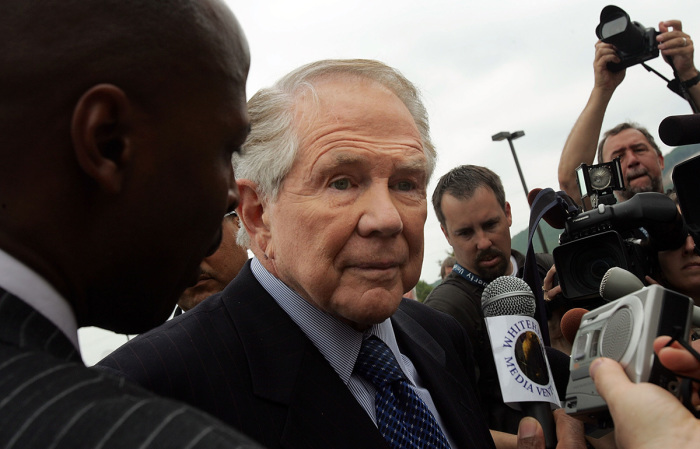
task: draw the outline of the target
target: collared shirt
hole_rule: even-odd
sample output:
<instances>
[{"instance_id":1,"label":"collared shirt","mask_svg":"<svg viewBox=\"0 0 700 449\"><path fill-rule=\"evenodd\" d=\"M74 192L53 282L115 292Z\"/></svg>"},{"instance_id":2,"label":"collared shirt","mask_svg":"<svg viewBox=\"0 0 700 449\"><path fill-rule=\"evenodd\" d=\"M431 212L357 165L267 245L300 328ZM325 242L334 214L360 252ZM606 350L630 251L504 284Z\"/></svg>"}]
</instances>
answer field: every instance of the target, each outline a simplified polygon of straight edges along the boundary
<instances>
[{"instance_id":1,"label":"collared shirt","mask_svg":"<svg viewBox=\"0 0 700 449\"><path fill-rule=\"evenodd\" d=\"M53 286L31 269L21 262L4 251L0 249L0 286L30 306L50 321L65 334L79 352L77 325L75 316L67 300L63 298Z\"/></svg>"},{"instance_id":2,"label":"collared shirt","mask_svg":"<svg viewBox=\"0 0 700 449\"><path fill-rule=\"evenodd\" d=\"M329 363L376 425L375 398L376 390L372 384L352 372L360 350L363 338L373 335L382 340L391 350L414 390L430 409L448 439L451 447L455 447L449 436L427 389L423 387L419 376L410 359L400 352L390 319L374 325L364 333L357 330L311 304L266 270L256 257L251 260L251 269L256 279L278 304L302 330Z\"/></svg>"}]
</instances>

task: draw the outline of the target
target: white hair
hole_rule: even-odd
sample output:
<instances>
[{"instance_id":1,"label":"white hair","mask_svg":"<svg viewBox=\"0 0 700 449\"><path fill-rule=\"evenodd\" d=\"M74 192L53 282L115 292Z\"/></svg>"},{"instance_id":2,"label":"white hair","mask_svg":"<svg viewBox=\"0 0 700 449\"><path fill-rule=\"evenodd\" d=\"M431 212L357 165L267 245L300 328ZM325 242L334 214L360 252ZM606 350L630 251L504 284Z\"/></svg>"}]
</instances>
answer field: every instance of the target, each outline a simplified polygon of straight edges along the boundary
<instances>
[{"instance_id":1,"label":"white hair","mask_svg":"<svg viewBox=\"0 0 700 449\"><path fill-rule=\"evenodd\" d=\"M436 152L430 137L427 111L421 100L418 89L398 71L378 61L357 59L355 60L323 60L305 65L291 72L275 83L272 87L259 90L248 102L248 111L251 123L251 132L243 146L242 155L233 157L237 179L249 179L257 184L257 192L263 201L275 201L279 193L280 186L292 167L299 149L298 128L294 126L295 103L300 97L301 92L307 94L318 103L318 98L313 82L323 78L336 75L347 75L376 81L396 95L408 109L420 134L427 161L428 181L432 174L436 161ZM250 248L250 239L242 226L238 236L238 243Z\"/></svg>"}]
</instances>

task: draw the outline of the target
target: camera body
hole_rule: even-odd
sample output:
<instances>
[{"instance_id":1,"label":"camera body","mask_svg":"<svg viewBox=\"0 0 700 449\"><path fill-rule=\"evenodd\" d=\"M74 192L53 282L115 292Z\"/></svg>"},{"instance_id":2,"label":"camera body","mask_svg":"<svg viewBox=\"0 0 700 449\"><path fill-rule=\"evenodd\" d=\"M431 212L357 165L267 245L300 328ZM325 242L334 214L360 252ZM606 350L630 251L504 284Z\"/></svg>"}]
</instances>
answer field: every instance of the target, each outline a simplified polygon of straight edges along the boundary
<instances>
[{"instance_id":1,"label":"camera body","mask_svg":"<svg viewBox=\"0 0 700 449\"><path fill-rule=\"evenodd\" d=\"M611 427L612 423L606 403L598 394L589 372L590 365L597 357L607 357L616 360L623 366L628 377L634 382L648 382L656 384L678 396L679 383L676 376L661 365L653 351L653 341L660 335L671 335L686 340L690 331L693 308L693 299L657 285L651 285L584 314L573 344L570 367L570 376L564 406L567 413L602 429Z\"/></svg>"},{"instance_id":2,"label":"camera body","mask_svg":"<svg viewBox=\"0 0 700 449\"><path fill-rule=\"evenodd\" d=\"M638 22L630 20L629 15L622 9L613 5L608 5L601 11L600 22L596 29L596 35L604 42L614 45L620 59L620 63L609 63L607 66L610 71L617 72L636 64L658 57L659 51L656 37L659 33L654 28L646 28Z\"/></svg>"},{"instance_id":3,"label":"camera body","mask_svg":"<svg viewBox=\"0 0 700 449\"><path fill-rule=\"evenodd\" d=\"M564 232L560 236L560 245L552 251L556 267L568 267L557 272L564 297L577 302L577 307L596 307L604 303L599 294L600 282L609 268L616 266L631 272L643 281L646 274L651 274L655 261L655 251L679 248L684 243L687 232L673 200L660 193L643 192L622 203L611 205L600 204L593 210L573 214L566 219Z\"/></svg>"}]
</instances>

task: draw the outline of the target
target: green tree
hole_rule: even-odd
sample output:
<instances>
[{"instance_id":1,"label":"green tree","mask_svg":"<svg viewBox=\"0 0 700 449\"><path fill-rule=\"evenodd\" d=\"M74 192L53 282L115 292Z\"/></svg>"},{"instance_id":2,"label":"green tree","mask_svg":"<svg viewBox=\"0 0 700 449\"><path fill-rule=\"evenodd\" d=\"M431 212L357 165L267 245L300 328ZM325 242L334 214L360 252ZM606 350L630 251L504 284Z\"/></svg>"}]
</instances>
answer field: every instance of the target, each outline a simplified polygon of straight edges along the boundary
<instances>
[{"instance_id":1,"label":"green tree","mask_svg":"<svg viewBox=\"0 0 700 449\"><path fill-rule=\"evenodd\" d=\"M430 292L432 291L433 287L429 284L422 280L419 280L416 286L416 292L418 301L423 302Z\"/></svg>"}]
</instances>

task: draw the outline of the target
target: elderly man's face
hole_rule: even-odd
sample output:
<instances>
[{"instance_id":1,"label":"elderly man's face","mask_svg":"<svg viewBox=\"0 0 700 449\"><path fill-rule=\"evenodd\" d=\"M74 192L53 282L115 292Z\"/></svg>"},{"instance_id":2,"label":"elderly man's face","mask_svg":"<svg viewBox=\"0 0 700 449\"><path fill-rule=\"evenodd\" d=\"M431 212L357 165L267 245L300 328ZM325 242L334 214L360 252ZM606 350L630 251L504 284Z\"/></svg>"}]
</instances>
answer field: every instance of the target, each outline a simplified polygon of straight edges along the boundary
<instances>
[{"instance_id":1,"label":"elderly man's face","mask_svg":"<svg viewBox=\"0 0 700 449\"><path fill-rule=\"evenodd\" d=\"M296 118L301 142L298 156L283 184L278 198L269 211L270 238L265 251L272 262L276 276L317 307L360 329L384 320L397 309L401 296L418 282L423 256L423 228L426 217L427 160L423 150L420 135L408 110L394 94L373 81L336 77L317 83L320 106L307 98L300 100L296 110Z\"/></svg>"}]
</instances>

